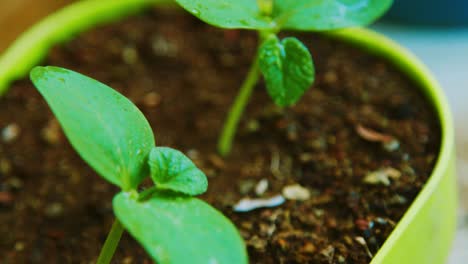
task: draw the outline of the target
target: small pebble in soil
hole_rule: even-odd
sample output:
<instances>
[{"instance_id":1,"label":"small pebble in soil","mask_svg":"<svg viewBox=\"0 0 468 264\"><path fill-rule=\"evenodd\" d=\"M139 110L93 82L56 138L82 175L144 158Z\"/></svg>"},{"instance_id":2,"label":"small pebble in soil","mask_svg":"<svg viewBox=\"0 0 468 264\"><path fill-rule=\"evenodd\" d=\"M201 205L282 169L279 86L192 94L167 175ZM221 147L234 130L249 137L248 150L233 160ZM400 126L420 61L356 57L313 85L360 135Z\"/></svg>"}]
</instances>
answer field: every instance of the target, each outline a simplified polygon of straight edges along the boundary
<instances>
[{"instance_id":1,"label":"small pebble in soil","mask_svg":"<svg viewBox=\"0 0 468 264\"><path fill-rule=\"evenodd\" d=\"M222 197L219 198L220 201L222 205L226 207L230 207L236 202L236 198L233 192L225 192Z\"/></svg>"},{"instance_id":2,"label":"small pebble in soil","mask_svg":"<svg viewBox=\"0 0 468 264\"><path fill-rule=\"evenodd\" d=\"M56 119L55 118L49 120L46 126L42 129L41 134L43 140L52 145L55 145L59 143L61 138L61 130L60 125Z\"/></svg>"},{"instance_id":3,"label":"small pebble in soil","mask_svg":"<svg viewBox=\"0 0 468 264\"><path fill-rule=\"evenodd\" d=\"M398 180L401 176L401 172L398 170L394 168L390 167L384 169L385 173L392 179L394 180Z\"/></svg>"},{"instance_id":4,"label":"small pebble in soil","mask_svg":"<svg viewBox=\"0 0 468 264\"><path fill-rule=\"evenodd\" d=\"M316 252L317 249L315 245L310 242L306 242L304 246L299 250L304 253L310 253L308 254Z\"/></svg>"},{"instance_id":5,"label":"small pebble in soil","mask_svg":"<svg viewBox=\"0 0 468 264\"><path fill-rule=\"evenodd\" d=\"M209 168L204 168L205 175L209 178L212 178L217 176L218 174L215 169ZM196 164L198 167L202 167L200 166L197 164Z\"/></svg>"},{"instance_id":6,"label":"small pebble in soil","mask_svg":"<svg viewBox=\"0 0 468 264\"><path fill-rule=\"evenodd\" d=\"M9 160L5 159L1 159L0 162L0 172L2 175L6 175L10 173L11 171L11 164Z\"/></svg>"},{"instance_id":7,"label":"small pebble in soil","mask_svg":"<svg viewBox=\"0 0 468 264\"><path fill-rule=\"evenodd\" d=\"M260 125L259 121L255 119L252 119L248 121L245 128L247 132L252 133L256 132L260 129Z\"/></svg>"},{"instance_id":8,"label":"small pebble in soil","mask_svg":"<svg viewBox=\"0 0 468 264\"><path fill-rule=\"evenodd\" d=\"M309 190L306 188L298 184L295 184L286 186L282 189L282 193L285 198L289 200L295 200L304 201L310 199L311 194Z\"/></svg>"},{"instance_id":9,"label":"small pebble in soil","mask_svg":"<svg viewBox=\"0 0 468 264\"><path fill-rule=\"evenodd\" d=\"M260 199L256 199L244 198L240 200L237 204L233 206L233 210L236 212L246 212L254 210L259 208L270 207L275 207L280 205L284 203L285 202L285 198L281 195L277 195L270 198Z\"/></svg>"},{"instance_id":10,"label":"small pebble in soil","mask_svg":"<svg viewBox=\"0 0 468 264\"><path fill-rule=\"evenodd\" d=\"M199 151L195 149L189 149L186 153L187 156L192 160L199 159Z\"/></svg>"},{"instance_id":11,"label":"small pebble in soil","mask_svg":"<svg viewBox=\"0 0 468 264\"><path fill-rule=\"evenodd\" d=\"M24 250L25 246L23 242L19 241L15 243L15 249L16 251L20 251Z\"/></svg>"},{"instance_id":12,"label":"small pebble in soil","mask_svg":"<svg viewBox=\"0 0 468 264\"><path fill-rule=\"evenodd\" d=\"M157 107L161 102L161 96L156 92L150 92L144 96L143 101L144 106L151 108Z\"/></svg>"},{"instance_id":13,"label":"small pebble in soil","mask_svg":"<svg viewBox=\"0 0 468 264\"><path fill-rule=\"evenodd\" d=\"M323 77L325 83L329 85L331 85L337 82L338 81L338 77L335 71L326 71Z\"/></svg>"},{"instance_id":14,"label":"small pebble in soil","mask_svg":"<svg viewBox=\"0 0 468 264\"><path fill-rule=\"evenodd\" d=\"M261 196L267 191L268 187L269 184L267 179L263 179L259 181L255 187L255 192L257 196Z\"/></svg>"},{"instance_id":15,"label":"small pebble in soil","mask_svg":"<svg viewBox=\"0 0 468 264\"><path fill-rule=\"evenodd\" d=\"M301 163L306 163L310 162L314 160L314 155L312 153L304 152L299 155L299 159Z\"/></svg>"},{"instance_id":16,"label":"small pebble in soil","mask_svg":"<svg viewBox=\"0 0 468 264\"><path fill-rule=\"evenodd\" d=\"M9 188L10 187L12 189L17 190L21 189L23 186L23 182L17 177L13 177L9 179L6 182Z\"/></svg>"},{"instance_id":17,"label":"small pebble in soil","mask_svg":"<svg viewBox=\"0 0 468 264\"><path fill-rule=\"evenodd\" d=\"M277 151L273 151L271 154L270 169L271 173L277 178L282 178L280 174L281 174L280 169L280 153Z\"/></svg>"},{"instance_id":18,"label":"small pebble in soil","mask_svg":"<svg viewBox=\"0 0 468 264\"><path fill-rule=\"evenodd\" d=\"M388 200L389 204L393 204L402 205L407 203L408 202L407 198L404 197L404 196L397 194L396 194L393 196Z\"/></svg>"},{"instance_id":19,"label":"small pebble in soil","mask_svg":"<svg viewBox=\"0 0 468 264\"><path fill-rule=\"evenodd\" d=\"M122 264L132 264L133 262L133 258L131 257L126 257L122 260Z\"/></svg>"},{"instance_id":20,"label":"small pebble in soil","mask_svg":"<svg viewBox=\"0 0 468 264\"><path fill-rule=\"evenodd\" d=\"M212 165L217 169L222 169L226 167L226 165L223 159L217 155L215 154L211 154L208 158Z\"/></svg>"},{"instance_id":21,"label":"small pebble in soil","mask_svg":"<svg viewBox=\"0 0 468 264\"><path fill-rule=\"evenodd\" d=\"M365 248L366 252L370 258L373 258L373 254L370 251L364 238L359 236L358 236L354 238L357 243L361 245Z\"/></svg>"},{"instance_id":22,"label":"small pebble in soil","mask_svg":"<svg viewBox=\"0 0 468 264\"><path fill-rule=\"evenodd\" d=\"M254 235L253 237L246 241L247 245L256 249L257 250L261 251L265 250L265 249L267 245L267 241L258 237L259 236Z\"/></svg>"},{"instance_id":23,"label":"small pebble in soil","mask_svg":"<svg viewBox=\"0 0 468 264\"><path fill-rule=\"evenodd\" d=\"M8 143L13 141L19 137L21 131L19 126L15 123L12 123L3 128L2 133L2 138L3 142Z\"/></svg>"},{"instance_id":24,"label":"small pebble in soil","mask_svg":"<svg viewBox=\"0 0 468 264\"><path fill-rule=\"evenodd\" d=\"M220 61L223 66L227 67L231 67L235 65L236 61L236 59L234 55L230 53L223 53L219 55L220 57Z\"/></svg>"},{"instance_id":25,"label":"small pebble in soil","mask_svg":"<svg viewBox=\"0 0 468 264\"><path fill-rule=\"evenodd\" d=\"M325 150L329 147L328 146L326 139L322 136L319 137L314 139L309 140L306 142L306 146L311 148L312 150L319 151Z\"/></svg>"},{"instance_id":26,"label":"small pebble in soil","mask_svg":"<svg viewBox=\"0 0 468 264\"><path fill-rule=\"evenodd\" d=\"M375 222L381 225L386 225L387 223L386 219L385 219L381 217L376 217L374 220Z\"/></svg>"},{"instance_id":27,"label":"small pebble in soil","mask_svg":"<svg viewBox=\"0 0 468 264\"><path fill-rule=\"evenodd\" d=\"M175 43L169 41L168 39L161 35L154 35L152 39L152 49L154 54L158 56L163 56L172 57L176 55L178 50L178 48L175 44Z\"/></svg>"},{"instance_id":28,"label":"small pebble in soil","mask_svg":"<svg viewBox=\"0 0 468 264\"><path fill-rule=\"evenodd\" d=\"M47 206L45 210L45 215L48 217L53 218L60 217L63 213L64 209L62 204L57 202L54 202Z\"/></svg>"},{"instance_id":29,"label":"small pebble in soil","mask_svg":"<svg viewBox=\"0 0 468 264\"><path fill-rule=\"evenodd\" d=\"M398 150L400 147L400 142L398 140L394 139L387 142L382 143L383 148L387 151L390 152L392 152Z\"/></svg>"},{"instance_id":30,"label":"small pebble in soil","mask_svg":"<svg viewBox=\"0 0 468 264\"><path fill-rule=\"evenodd\" d=\"M377 185L381 184L385 186L389 186L391 183L388 177L389 176L380 170L378 170L369 173L364 177L363 182L367 184L373 185Z\"/></svg>"},{"instance_id":31,"label":"small pebble in soil","mask_svg":"<svg viewBox=\"0 0 468 264\"><path fill-rule=\"evenodd\" d=\"M401 172L393 168L383 168L385 169L380 169L369 173L364 177L363 182L367 184L374 185L376 185L381 184L385 186L389 186L391 183L390 179L396 180L400 178L401 174Z\"/></svg>"},{"instance_id":32,"label":"small pebble in soil","mask_svg":"<svg viewBox=\"0 0 468 264\"><path fill-rule=\"evenodd\" d=\"M321 218L325 213L326 212L322 209L313 209L313 212L316 217Z\"/></svg>"},{"instance_id":33,"label":"small pebble in soil","mask_svg":"<svg viewBox=\"0 0 468 264\"><path fill-rule=\"evenodd\" d=\"M332 263L332 260L335 252L335 248L331 245L328 246L322 250L321 250L320 254L327 258L328 260L329 258L329 262Z\"/></svg>"},{"instance_id":34,"label":"small pebble in soil","mask_svg":"<svg viewBox=\"0 0 468 264\"><path fill-rule=\"evenodd\" d=\"M6 191L0 191L0 205L3 205L8 206L12 204L14 200L14 198L12 194L10 192Z\"/></svg>"},{"instance_id":35,"label":"small pebble in soil","mask_svg":"<svg viewBox=\"0 0 468 264\"><path fill-rule=\"evenodd\" d=\"M363 231L369 228L369 221L368 221L364 219L357 219L356 221L355 219L355 224L358 229L362 231Z\"/></svg>"},{"instance_id":36,"label":"small pebble in soil","mask_svg":"<svg viewBox=\"0 0 468 264\"><path fill-rule=\"evenodd\" d=\"M239 192L244 195L248 194L249 192L255 188L255 184L256 184L254 180L250 179L246 180L243 180L239 182Z\"/></svg>"},{"instance_id":37,"label":"small pebble in soil","mask_svg":"<svg viewBox=\"0 0 468 264\"><path fill-rule=\"evenodd\" d=\"M132 65L135 64L138 60L139 57L138 52L134 47L128 46L122 50L122 55L121 53L122 59L126 64Z\"/></svg>"}]
</instances>

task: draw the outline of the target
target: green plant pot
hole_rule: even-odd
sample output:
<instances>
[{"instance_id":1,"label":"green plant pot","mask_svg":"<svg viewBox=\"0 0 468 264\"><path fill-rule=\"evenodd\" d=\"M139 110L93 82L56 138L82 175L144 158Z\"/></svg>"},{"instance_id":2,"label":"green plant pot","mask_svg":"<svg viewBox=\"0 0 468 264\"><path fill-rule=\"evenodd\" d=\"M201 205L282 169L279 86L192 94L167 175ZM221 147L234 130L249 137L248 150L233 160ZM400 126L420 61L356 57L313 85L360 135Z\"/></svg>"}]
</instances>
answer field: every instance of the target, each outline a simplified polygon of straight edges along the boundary
<instances>
[{"instance_id":1,"label":"green plant pot","mask_svg":"<svg viewBox=\"0 0 468 264\"><path fill-rule=\"evenodd\" d=\"M365 29L349 29L325 34L340 40L359 47L368 52L381 57L392 63L414 81L427 96L435 108L442 127L441 147L438 160L432 174L426 184L389 237L370 263L444 263L450 250L455 230L457 200L456 189L454 131L451 113L445 96L439 85L425 66L412 54L394 42L379 34ZM169 0L89 0L79 2L67 7L43 20L21 36L0 58L0 94L5 92L11 82L27 75L30 69L40 61L47 53L50 47L71 37L95 25L112 21L131 14L155 4L172 4Z\"/></svg>"}]
</instances>

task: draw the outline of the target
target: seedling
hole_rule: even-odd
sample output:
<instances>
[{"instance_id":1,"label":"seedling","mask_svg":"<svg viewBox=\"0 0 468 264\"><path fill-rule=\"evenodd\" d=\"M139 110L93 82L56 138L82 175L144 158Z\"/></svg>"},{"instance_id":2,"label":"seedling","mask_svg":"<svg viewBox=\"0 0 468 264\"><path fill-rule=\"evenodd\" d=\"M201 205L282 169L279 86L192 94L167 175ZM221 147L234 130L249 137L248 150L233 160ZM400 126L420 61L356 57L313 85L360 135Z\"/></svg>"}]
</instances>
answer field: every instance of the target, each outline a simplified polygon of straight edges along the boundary
<instances>
[{"instance_id":1,"label":"seedling","mask_svg":"<svg viewBox=\"0 0 468 264\"><path fill-rule=\"evenodd\" d=\"M228 154L241 116L261 73L265 81L267 92L277 106L284 107L294 105L314 82L315 74L314 66L310 52L302 42L294 37L288 37L280 40L277 35L281 30L314 31L324 31L369 24L385 12L391 4L393 0L256 0L194 0L176 0L176 2L189 12L209 24L226 29L247 29L259 31L259 44L256 56L233 104L229 112L218 142L218 151L223 155Z\"/></svg>"},{"instance_id":2,"label":"seedling","mask_svg":"<svg viewBox=\"0 0 468 264\"><path fill-rule=\"evenodd\" d=\"M117 217L100 253L97 264L109 263L118 244L124 228L139 241L153 259L159 263L247 263L247 253L242 239L233 224L223 215L205 202L193 197L207 191L207 177L182 152L166 147L156 147L152 130L144 116L132 102L111 88L93 79L66 69L55 67L35 67L31 73L31 79L50 106L63 128L65 134L75 149L88 164L107 181L120 187L122 191L113 198L113 209ZM138 193L138 185L149 175L154 182L154 186Z\"/></svg>"}]
</instances>

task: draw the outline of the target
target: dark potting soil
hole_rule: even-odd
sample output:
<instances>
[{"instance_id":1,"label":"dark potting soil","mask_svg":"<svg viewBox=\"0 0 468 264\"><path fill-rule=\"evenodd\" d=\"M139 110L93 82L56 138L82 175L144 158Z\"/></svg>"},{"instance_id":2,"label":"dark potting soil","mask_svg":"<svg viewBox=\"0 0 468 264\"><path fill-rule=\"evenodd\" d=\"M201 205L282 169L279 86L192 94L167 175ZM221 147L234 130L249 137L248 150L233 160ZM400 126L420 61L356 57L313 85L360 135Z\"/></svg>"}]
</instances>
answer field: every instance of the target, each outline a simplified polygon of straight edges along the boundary
<instances>
[{"instance_id":1,"label":"dark potting soil","mask_svg":"<svg viewBox=\"0 0 468 264\"><path fill-rule=\"evenodd\" d=\"M295 107L281 110L273 105L260 82L256 88L240 126L231 155L226 158L219 157L215 150L217 138L227 111L245 75L255 51L256 37L253 32L216 29L176 11L154 11L92 30L67 43L55 47L42 64L66 67L91 76L111 86L130 98L145 114L154 129L157 145L174 147L185 152L209 177L209 190L202 198L217 207L233 220L247 243L251 263L367 263L383 243L427 180L436 160L440 142L440 127L431 107L410 81L386 62L333 40L305 34L297 34L309 47L314 58L317 74L315 83ZM27 78L16 82L6 96L0 99L0 123L2 131L0 149L0 258L2 263L88 263L95 260L114 218L111 206L112 196L119 191L95 174L71 148L49 108ZM291 198L278 207L258 209L247 213L233 212L233 206L242 198L269 198L282 193L283 189L291 185L303 186L286 195ZM124 236L114 258L114 263L151 263L144 250L128 235ZM256 188L259 181L268 183L268 189Z\"/></svg>"}]
</instances>

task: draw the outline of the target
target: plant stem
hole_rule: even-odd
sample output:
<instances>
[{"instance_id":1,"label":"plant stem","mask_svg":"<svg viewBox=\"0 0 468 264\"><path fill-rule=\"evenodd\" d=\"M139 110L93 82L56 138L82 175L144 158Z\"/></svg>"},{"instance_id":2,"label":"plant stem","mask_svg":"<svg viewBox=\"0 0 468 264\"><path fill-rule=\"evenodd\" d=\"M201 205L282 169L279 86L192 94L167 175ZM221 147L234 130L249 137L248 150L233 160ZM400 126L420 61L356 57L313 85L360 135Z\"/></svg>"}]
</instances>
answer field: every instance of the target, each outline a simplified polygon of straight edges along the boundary
<instances>
[{"instance_id":1,"label":"plant stem","mask_svg":"<svg viewBox=\"0 0 468 264\"><path fill-rule=\"evenodd\" d=\"M123 226L122 225L118 219L115 219L115 220L110 231L102 248L96 264L109 264L119 243L121 237L124 230Z\"/></svg>"},{"instance_id":2,"label":"plant stem","mask_svg":"<svg viewBox=\"0 0 468 264\"><path fill-rule=\"evenodd\" d=\"M229 112L226 120L221 134L218 141L218 151L222 156L226 156L230 152L232 145L233 140L241 117L248 102L254 87L258 80L260 75L258 64L258 60L257 56L256 56L242 85L239 93L236 97L234 102Z\"/></svg>"},{"instance_id":3,"label":"plant stem","mask_svg":"<svg viewBox=\"0 0 468 264\"><path fill-rule=\"evenodd\" d=\"M149 198L151 197L151 195L157 191L158 191L158 187L155 185L145 190L138 194L138 196L137 200L140 202L144 201Z\"/></svg>"}]
</instances>

